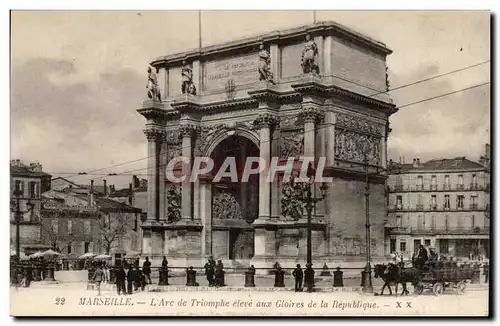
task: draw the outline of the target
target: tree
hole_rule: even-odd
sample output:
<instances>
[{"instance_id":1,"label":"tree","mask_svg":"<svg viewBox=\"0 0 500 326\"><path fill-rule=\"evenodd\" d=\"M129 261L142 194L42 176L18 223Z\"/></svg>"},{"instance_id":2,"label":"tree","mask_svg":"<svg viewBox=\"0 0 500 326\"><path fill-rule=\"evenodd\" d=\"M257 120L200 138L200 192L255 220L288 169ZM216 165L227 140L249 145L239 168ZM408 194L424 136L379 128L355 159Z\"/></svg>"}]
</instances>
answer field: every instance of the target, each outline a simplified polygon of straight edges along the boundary
<instances>
[{"instance_id":1,"label":"tree","mask_svg":"<svg viewBox=\"0 0 500 326\"><path fill-rule=\"evenodd\" d=\"M100 216L99 221L99 232L102 242L102 246L105 251L105 253L109 255L111 251L116 245L119 240L125 238L128 231L130 222L128 216L121 212L116 213L110 213Z\"/></svg>"},{"instance_id":2,"label":"tree","mask_svg":"<svg viewBox=\"0 0 500 326\"><path fill-rule=\"evenodd\" d=\"M42 214L45 215L42 219L41 226L42 231L45 236L45 240L49 242L49 244L53 250L59 252L63 250L67 247L67 244L61 248L58 246L62 243L67 242L69 234L59 232L59 226L55 231L51 224L53 220L59 221L67 216L67 212L63 209L59 208L55 208L53 209L46 209L42 210ZM49 224L44 223L46 220Z\"/></svg>"}]
</instances>

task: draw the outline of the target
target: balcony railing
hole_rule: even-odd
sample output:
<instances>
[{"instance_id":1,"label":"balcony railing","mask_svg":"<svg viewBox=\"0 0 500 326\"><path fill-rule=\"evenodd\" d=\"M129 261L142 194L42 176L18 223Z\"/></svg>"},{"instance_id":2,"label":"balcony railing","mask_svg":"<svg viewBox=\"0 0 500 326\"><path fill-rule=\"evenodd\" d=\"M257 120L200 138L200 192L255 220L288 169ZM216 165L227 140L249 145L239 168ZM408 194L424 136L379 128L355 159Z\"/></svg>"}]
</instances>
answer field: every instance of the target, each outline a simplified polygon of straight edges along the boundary
<instances>
[{"instance_id":1,"label":"balcony railing","mask_svg":"<svg viewBox=\"0 0 500 326\"><path fill-rule=\"evenodd\" d=\"M435 234L433 235L442 234L477 234L482 235L489 234L489 227L449 227L439 228L433 227L435 228L413 227L409 227L409 233L416 234Z\"/></svg>"},{"instance_id":2,"label":"balcony railing","mask_svg":"<svg viewBox=\"0 0 500 326\"><path fill-rule=\"evenodd\" d=\"M481 187L476 183L472 183L469 185L469 189L472 190L480 190Z\"/></svg>"},{"instance_id":3,"label":"balcony railing","mask_svg":"<svg viewBox=\"0 0 500 326\"><path fill-rule=\"evenodd\" d=\"M427 187L424 185L406 186L404 185L388 186L389 192L419 192L442 191L485 191L489 192L489 184L484 186L477 184L471 184L466 187L463 185L457 185L453 187L451 185L445 184L439 186L436 184L432 184Z\"/></svg>"},{"instance_id":4,"label":"balcony railing","mask_svg":"<svg viewBox=\"0 0 500 326\"><path fill-rule=\"evenodd\" d=\"M410 212L433 211L447 211L451 212L462 211L489 211L488 205L484 207L486 208L481 208L477 205L473 206L472 205L467 208L463 208L459 207L451 208L443 206L433 205L426 206L422 205L417 205L414 207L403 206L399 208L395 205L396 206L388 207L388 212Z\"/></svg>"},{"instance_id":5,"label":"balcony railing","mask_svg":"<svg viewBox=\"0 0 500 326\"><path fill-rule=\"evenodd\" d=\"M386 227L390 229L390 233L395 234L417 234L440 235L449 235L453 234L462 235L488 235L490 230L489 227L439 227L441 228L433 227L428 228L422 227L408 227L392 225L387 224Z\"/></svg>"},{"instance_id":6,"label":"balcony railing","mask_svg":"<svg viewBox=\"0 0 500 326\"><path fill-rule=\"evenodd\" d=\"M470 204L470 209L474 209L474 210L478 209L478 204L477 203L474 203Z\"/></svg>"}]
</instances>

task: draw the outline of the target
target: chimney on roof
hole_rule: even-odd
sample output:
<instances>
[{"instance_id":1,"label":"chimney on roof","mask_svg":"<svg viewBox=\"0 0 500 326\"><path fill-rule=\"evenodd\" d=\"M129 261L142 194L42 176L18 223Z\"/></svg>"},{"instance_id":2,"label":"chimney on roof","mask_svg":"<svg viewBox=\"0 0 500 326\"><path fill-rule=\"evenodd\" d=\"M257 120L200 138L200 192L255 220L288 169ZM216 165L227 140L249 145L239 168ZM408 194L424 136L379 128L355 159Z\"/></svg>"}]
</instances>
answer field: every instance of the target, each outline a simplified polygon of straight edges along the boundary
<instances>
[{"instance_id":1,"label":"chimney on roof","mask_svg":"<svg viewBox=\"0 0 500 326\"><path fill-rule=\"evenodd\" d=\"M401 163L405 164L405 156L403 156L403 162Z\"/></svg>"},{"instance_id":2,"label":"chimney on roof","mask_svg":"<svg viewBox=\"0 0 500 326\"><path fill-rule=\"evenodd\" d=\"M107 197L108 193L107 188L107 181L105 178L103 181L104 190L102 191L104 191L103 195L105 196L103 197Z\"/></svg>"},{"instance_id":3,"label":"chimney on roof","mask_svg":"<svg viewBox=\"0 0 500 326\"><path fill-rule=\"evenodd\" d=\"M415 157L413 160L413 167L416 167L414 168L418 167L417 160Z\"/></svg>"},{"instance_id":4,"label":"chimney on roof","mask_svg":"<svg viewBox=\"0 0 500 326\"><path fill-rule=\"evenodd\" d=\"M133 186L131 182L129 185L129 195L128 202L129 200L129 205L133 206Z\"/></svg>"},{"instance_id":5,"label":"chimney on roof","mask_svg":"<svg viewBox=\"0 0 500 326\"><path fill-rule=\"evenodd\" d=\"M140 179L140 186L141 190L147 190L147 179Z\"/></svg>"},{"instance_id":6,"label":"chimney on roof","mask_svg":"<svg viewBox=\"0 0 500 326\"><path fill-rule=\"evenodd\" d=\"M94 196L93 192L94 180L90 180L90 187L88 197L88 207L93 207L94 205Z\"/></svg>"},{"instance_id":7,"label":"chimney on roof","mask_svg":"<svg viewBox=\"0 0 500 326\"><path fill-rule=\"evenodd\" d=\"M420 164L420 160L421 159L417 158L417 162L416 160L418 166L422 165Z\"/></svg>"},{"instance_id":8,"label":"chimney on roof","mask_svg":"<svg viewBox=\"0 0 500 326\"><path fill-rule=\"evenodd\" d=\"M132 179L133 187L135 189L136 189L140 187L140 182L137 176L135 175L134 174Z\"/></svg>"}]
</instances>

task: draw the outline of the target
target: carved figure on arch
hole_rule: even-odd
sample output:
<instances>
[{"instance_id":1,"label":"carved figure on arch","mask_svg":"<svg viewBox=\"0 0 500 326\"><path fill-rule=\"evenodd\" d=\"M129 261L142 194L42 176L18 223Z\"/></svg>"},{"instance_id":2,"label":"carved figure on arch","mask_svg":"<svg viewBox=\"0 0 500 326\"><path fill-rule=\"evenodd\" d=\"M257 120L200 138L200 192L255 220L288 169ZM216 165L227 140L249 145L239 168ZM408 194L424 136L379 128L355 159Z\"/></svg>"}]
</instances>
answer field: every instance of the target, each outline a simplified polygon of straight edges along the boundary
<instances>
[{"instance_id":1,"label":"carved figure on arch","mask_svg":"<svg viewBox=\"0 0 500 326\"><path fill-rule=\"evenodd\" d=\"M150 66L147 71L148 71L148 81L146 87L148 90L148 98L153 100L154 101L162 102L160 89L158 84L157 69L155 69Z\"/></svg>"},{"instance_id":2,"label":"carved figure on arch","mask_svg":"<svg viewBox=\"0 0 500 326\"><path fill-rule=\"evenodd\" d=\"M266 81L274 84L273 76L270 65L270 55L269 51L265 48L263 43L261 43L260 46L260 51L258 55L259 59L258 67L259 75L259 80L262 81Z\"/></svg>"},{"instance_id":3,"label":"carved figure on arch","mask_svg":"<svg viewBox=\"0 0 500 326\"><path fill-rule=\"evenodd\" d=\"M181 78L181 88L182 94L186 94L196 95L196 88L193 82L193 73L192 69L188 64L187 66L186 61L182 61Z\"/></svg>"},{"instance_id":4,"label":"carved figure on arch","mask_svg":"<svg viewBox=\"0 0 500 326\"><path fill-rule=\"evenodd\" d=\"M302 51L302 63L301 63L304 75L310 73L319 75L319 67L317 63L317 57L319 53L318 51L318 47L314 40L313 40L309 34L306 34L306 43Z\"/></svg>"},{"instance_id":5,"label":"carved figure on arch","mask_svg":"<svg viewBox=\"0 0 500 326\"><path fill-rule=\"evenodd\" d=\"M213 210L212 217L220 219L243 219L243 216L240 204L238 202L234 196L230 193L225 191L219 191L213 198L212 210Z\"/></svg>"},{"instance_id":6,"label":"carved figure on arch","mask_svg":"<svg viewBox=\"0 0 500 326\"><path fill-rule=\"evenodd\" d=\"M180 220L181 218L181 194L179 190L174 186L172 186L168 189L167 196L168 207L167 212L167 218L169 223L173 223Z\"/></svg>"},{"instance_id":7,"label":"carved figure on arch","mask_svg":"<svg viewBox=\"0 0 500 326\"><path fill-rule=\"evenodd\" d=\"M284 158L293 157L297 157L303 154L303 135L301 134L297 135L293 134L290 136L282 136L280 140L280 157Z\"/></svg>"}]
</instances>

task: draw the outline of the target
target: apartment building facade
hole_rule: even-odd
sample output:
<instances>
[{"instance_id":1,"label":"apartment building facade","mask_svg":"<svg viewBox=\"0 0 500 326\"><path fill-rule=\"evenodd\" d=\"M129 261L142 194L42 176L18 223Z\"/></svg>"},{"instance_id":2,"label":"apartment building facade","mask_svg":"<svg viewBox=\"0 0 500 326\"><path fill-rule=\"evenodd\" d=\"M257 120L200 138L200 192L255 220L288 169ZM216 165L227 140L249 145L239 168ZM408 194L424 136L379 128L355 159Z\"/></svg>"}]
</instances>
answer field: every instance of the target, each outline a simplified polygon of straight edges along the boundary
<instances>
[{"instance_id":1,"label":"apartment building facade","mask_svg":"<svg viewBox=\"0 0 500 326\"><path fill-rule=\"evenodd\" d=\"M469 160L464 157L458 157L451 159L431 160L421 164L420 159L414 159L411 164L404 164L389 162L389 174L387 182L388 218L386 243L388 252L401 252L409 258L418 249L421 244L435 248L441 254L456 257L476 257L480 255L489 256L489 245L490 207L489 201L490 181L489 165L477 163Z\"/></svg>"},{"instance_id":2,"label":"apartment building facade","mask_svg":"<svg viewBox=\"0 0 500 326\"><path fill-rule=\"evenodd\" d=\"M16 212L19 204L19 240L21 253L27 254L27 255L46 248L41 241L40 232L41 234L41 193L50 189L51 174L43 172L42 164L36 163L25 164L20 160L10 160L10 204L11 208L10 217L10 244L11 252L15 254L16 248L17 235L16 226ZM15 193L17 188L20 193Z\"/></svg>"},{"instance_id":3,"label":"apartment building facade","mask_svg":"<svg viewBox=\"0 0 500 326\"><path fill-rule=\"evenodd\" d=\"M111 255L112 263L119 262L127 253L141 253L141 210L121 202L93 193L94 185L89 186L86 194L82 192L80 187L66 180L71 187L61 187L64 180L60 178L58 187L42 194L43 198L43 206L42 213L43 217L42 230L42 236L43 242L64 254L70 259L74 259L85 253L92 253L96 254L103 253Z\"/></svg>"}]
</instances>

